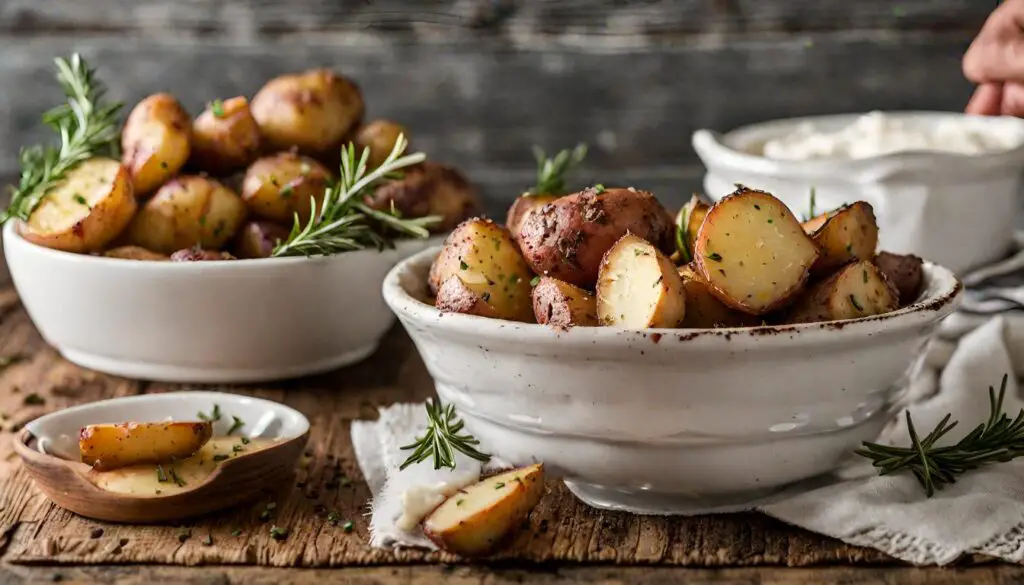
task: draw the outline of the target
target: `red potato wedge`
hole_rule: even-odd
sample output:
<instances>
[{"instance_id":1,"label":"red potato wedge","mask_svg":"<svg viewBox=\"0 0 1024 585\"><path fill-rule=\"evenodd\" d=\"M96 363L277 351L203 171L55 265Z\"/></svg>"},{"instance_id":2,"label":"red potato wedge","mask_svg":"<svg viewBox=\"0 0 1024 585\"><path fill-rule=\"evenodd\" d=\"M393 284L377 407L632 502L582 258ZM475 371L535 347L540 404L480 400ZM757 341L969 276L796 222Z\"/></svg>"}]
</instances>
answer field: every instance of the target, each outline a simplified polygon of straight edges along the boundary
<instances>
[{"instance_id":1,"label":"red potato wedge","mask_svg":"<svg viewBox=\"0 0 1024 585\"><path fill-rule=\"evenodd\" d=\"M244 167L254 161L260 153L262 142L260 129L252 115L248 101L245 97L240 96L221 101L213 102L193 121L191 140L191 158L199 169L216 174L224 174Z\"/></svg>"},{"instance_id":2,"label":"red potato wedge","mask_svg":"<svg viewBox=\"0 0 1024 585\"><path fill-rule=\"evenodd\" d=\"M913 302L919 294L923 283L923 259L914 255L901 255L885 252L881 252L874 257L874 263L878 268L898 290L900 306L904 306Z\"/></svg>"},{"instance_id":3,"label":"red potato wedge","mask_svg":"<svg viewBox=\"0 0 1024 585\"><path fill-rule=\"evenodd\" d=\"M80 432L79 444L82 461L97 470L104 471L137 464L156 464L188 457L197 452L212 437L212 424L208 422L171 422L141 423L129 422L118 424L100 424L83 427Z\"/></svg>"},{"instance_id":4,"label":"red potato wedge","mask_svg":"<svg viewBox=\"0 0 1024 585\"><path fill-rule=\"evenodd\" d=\"M596 298L593 294L568 283L549 277L542 277L533 288L532 295L534 313L537 323L543 324L562 329L566 329L573 326L596 326L601 325L597 316Z\"/></svg>"},{"instance_id":5,"label":"red potato wedge","mask_svg":"<svg viewBox=\"0 0 1024 585\"><path fill-rule=\"evenodd\" d=\"M461 172L451 167L428 161L420 164L404 169L402 177L382 183L371 195L366 196L366 203L376 209L387 211L394 207L403 217L414 217L437 216L441 218L439 222L428 227L432 233L448 232L464 221L476 215L480 211L479 197L476 189Z\"/></svg>"},{"instance_id":6,"label":"red potato wedge","mask_svg":"<svg viewBox=\"0 0 1024 585\"><path fill-rule=\"evenodd\" d=\"M688 328L745 327L757 325L761 322L759 318L734 309L724 304L713 293L705 280L693 269L692 265L686 265L679 268L679 273L682 278L686 305L685 316L679 327Z\"/></svg>"},{"instance_id":7,"label":"red potato wedge","mask_svg":"<svg viewBox=\"0 0 1024 585\"><path fill-rule=\"evenodd\" d=\"M175 97L165 92L149 96L138 103L128 115L122 134L123 163L132 180L135 197L141 197L154 191L180 171L191 155L191 137L192 119Z\"/></svg>"},{"instance_id":8,"label":"red potato wedge","mask_svg":"<svg viewBox=\"0 0 1024 585\"><path fill-rule=\"evenodd\" d=\"M76 253L98 252L123 232L136 212L137 206L132 184L125 168L116 160L105 158L93 158L84 162L67 173L64 179L48 192L26 222L20 226L19 232L27 240L45 247Z\"/></svg>"},{"instance_id":9,"label":"red potato wedge","mask_svg":"<svg viewBox=\"0 0 1024 585\"><path fill-rule=\"evenodd\" d=\"M686 305L682 279L673 263L651 243L631 234L626 234L607 252L601 263L597 286L597 311L601 324L632 329L675 327L685 318Z\"/></svg>"},{"instance_id":10,"label":"red potato wedge","mask_svg":"<svg viewBox=\"0 0 1024 585\"><path fill-rule=\"evenodd\" d=\"M724 304L752 315L761 315L789 304L804 286L812 266L819 256L819 249L808 236L787 206L769 193L741 187L735 192L724 198L711 208L699 229L695 247L695 267L714 293Z\"/></svg>"},{"instance_id":11,"label":"red potato wedge","mask_svg":"<svg viewBox=\"0 0 1024 585\"><path fill-rule=\"evenodd\" d=\"M423 533L442 549L463 556L478 556L490 552L507 536L523 524L544 493L544 469L541 463L490 477L458 492L439 506L423 522Z\"/></svg>"},{"instance_id":12,"label":"red potato wedge","mask_svg":"<svg viewBox=\"0 0 1024 585\"><path fill-rule=\"evenodd\" d=\"M787 321L791 323L819 322L859 318L886 313L897 309L899 305L899 293L882 272L871 261L860 261L846 266L825 280L810 287L798 301L791 307Z\"/></svg>"},{"instance_id":13,"label":"red potato wedge","mask_svg":"<svg viewBox=\"0 0 1024 585\"><path fill-rule=\"evenodd\" d=\"M831 272L839 267L854 261L871 259L874 255L878 240L878 227L872 206L865 202L860 201L818 216L802 224L806 232L820 249L820 256L812 268L812 272L819 274Z\"/></svg>"},{"instance_id":14,"label":"red potato wedge","mask_svg":"<svg viewBox=\"0 0 1024 585\"><path fill-rule=\"evenodd\" d=\"M710 203L697 194L693 194L691 198L680 210L676 217L676 229L675 233L676 249L678 261L685 264L691 262L693 258L694 246L699 228L711 207Z\"/></svg>"}]
</instances>

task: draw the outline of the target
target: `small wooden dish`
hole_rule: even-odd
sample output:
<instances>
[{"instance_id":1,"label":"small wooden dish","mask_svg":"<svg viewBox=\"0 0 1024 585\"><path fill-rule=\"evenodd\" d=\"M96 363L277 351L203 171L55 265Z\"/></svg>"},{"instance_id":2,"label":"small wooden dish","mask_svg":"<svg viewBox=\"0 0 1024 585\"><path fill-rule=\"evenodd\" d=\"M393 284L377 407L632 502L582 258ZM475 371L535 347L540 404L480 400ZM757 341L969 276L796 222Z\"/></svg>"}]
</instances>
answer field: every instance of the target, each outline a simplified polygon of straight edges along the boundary
<instances>
[{"instance_id":1,"label":"small wooden dish","mask_svg":"<svg viewBox=\"0 0 1024 585\"><path fill-rule=\"evenodd\" d=\"M230 394L210 392L183 392L148 396L141 396L103 401L50 414L27 425L15 442L14 448L39 489L57 505L86 517L107 521L131 523L146 523L176 520L205 514L255 499L274 490L290 478L309 437L308 419L293 409L268 401ZM45 435L55 429L76 430L85 424L135 421L153 423L153 417L140 414L138 418L124 415L133 411L131 401L156 399L145 405L150 413L155 408L175 420L195 420L182 413L209 409L216 403L227 412L238 412L242 405L255 422L264 438L280 438L280 442L221 462L211 474L183 491L162 495L144 496L103 490L89 479L94 472L90 466L67 457L67 448L60 449L66 456L53 455L46 446L62 440ZM172 403L155 405L151 402L168 402L168 396L174 399ZM299 433L276 435L274 430ZM275 416L289 417L283 425ZM62 432L62 438L66 444L66 432Z\"/></svg>"}]
</instances>

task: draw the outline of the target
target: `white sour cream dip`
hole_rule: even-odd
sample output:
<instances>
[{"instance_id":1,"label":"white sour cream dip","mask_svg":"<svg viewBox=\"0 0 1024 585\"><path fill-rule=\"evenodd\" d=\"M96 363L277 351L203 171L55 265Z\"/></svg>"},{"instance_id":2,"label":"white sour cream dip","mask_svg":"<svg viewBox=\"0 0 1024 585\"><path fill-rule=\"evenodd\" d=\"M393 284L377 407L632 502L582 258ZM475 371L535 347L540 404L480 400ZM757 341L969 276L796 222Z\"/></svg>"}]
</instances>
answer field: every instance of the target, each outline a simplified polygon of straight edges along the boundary
<instances>
[{"instance_id":1,"label":"white sour cream dip","mask_svg":"<svg viewBox=\"0 0 1024 585\"><path fill-rule=\"evenodd\" d=\"M835 131L822 131L810 122L803 123L786 135L767 141L760 154L768 158L784 160L837 159L860 159L907 151L932 151L970 155L976 155L1013 149L1023 142L1019 129L1008 125L1004 128L996 125L972 123L970 118L952 117L935 120L898 118L877 111L863 115L847 126Z\"/></svg>"},{"instance_id":2,"label":"white sour cream dip","mask_svg":"<svg viewBox=\"0 0 1024 585\"><path fill-rule=\"evenodd\" d=\"M423 519L447 499L463 488L477 481L478 477L470 474L456 475L450 480L430 485L416 485L404 491L401 497L402 507L402 512L396 523L397 528L406 532L414 530Z\"/></svg>"}]
</instances>

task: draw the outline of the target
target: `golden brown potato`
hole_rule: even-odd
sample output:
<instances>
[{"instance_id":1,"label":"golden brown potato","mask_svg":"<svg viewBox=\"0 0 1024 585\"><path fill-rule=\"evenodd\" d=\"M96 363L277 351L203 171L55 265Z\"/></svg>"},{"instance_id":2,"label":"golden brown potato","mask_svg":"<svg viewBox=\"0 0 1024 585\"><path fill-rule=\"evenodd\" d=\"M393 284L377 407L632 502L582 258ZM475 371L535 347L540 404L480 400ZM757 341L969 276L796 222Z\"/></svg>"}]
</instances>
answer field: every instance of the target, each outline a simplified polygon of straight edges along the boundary
<instances>
[{"instance_id":1,"label":"golden brown potato","mask_svg":"<svg viewBox=\"0 0 1024 585\"><path fill-rule=\"evenodd\" d=\"M144 261L167 261L171 259L167 255L161 254L136 246L121 246L105 251L102 256L114 258Z\"/></svg>"},{"instance_id":2,"label":"golden brown potato","mask_svg":"<svg viewBox=\"0 0 1024 585\"><path fill-rule=\"evenodd\" d=\"M307 223L313 211L311 200L315 200L318 211L331 178L329 171L314 159L288 152L283 152L271 156L260 158L249 167L243 180L241 196L250 212L258 217L291 225L297 212L302 223Z\"/></svg>"},{"instance_id":3,"label":"golden brown potato","mask_svg":"<svg viewBox=\"0 0 1024 585\"><path fill-rule=\"evenodd\" d=\"M280 76L267 82L253 98L251 109L265 139L274 148L283 150L295 147L308 154L319 154L334 148L340 148L342 139L363 120L364 108L363 98L359 89L351 80L325 69L317 69L301 73Z\"/></svg>"},{"instance_id":4,"label":"golden brown potato","mask_svg":"<svg viewBox=\"0 0 1024 585\"><path fill-rule=\"evenodd\" d=\"M633 329L676 327L685 318L686 302L682 280L674 264L651 243L628 232L609 249L602 260L596 289L598 316L602 324Z\"/></svg>"},{"instance_id":5,"label":"golden brown potato","mask_svg":"<svg viewBox=\"0 0 1024 585\"><path fill-rule=\"evenodd\" d=\"M731 308L720 301L711 290L707 283L694 269L691 265L686 265L679 268L679 273L683 280L683 287L686 300L686 307L684 319L679 326L682 328L748 327L760 324L759 318Z\"/></svg>"},{"instance_id":6,"label":"golden brown potato","mask_svg":"<svg viewBox=\"0 0 1024 585\"><path fill-rule=\"evenodd\" d=\"M227 252L208 250L193 247L176 251L170 257L170 261L176 262L222 261L237 259L233 255Z\"/></svg>"},{"instance_id":7,"label":"golden brown potato","mask_svg":"<svg viewBox=\"0 0 1024 585\"><path fill-rule=\"evenodd\" d=\"M878 239L878 229L872 205L861 201L815 217L803 224L804 230L820 248L820 255L812 269L815 274L827 273L852 261L871 259L874 255Z\"/></svg>"},{"instance_id":8,"label":"golden brown potato","mask_svg":"<svg viewBox=\"0 0 1024 585\"><path fill-rule=\"evenodd\" d=\"M676 228L675 233L677 258L683 263L692 262L694 251L694 246L700 226L711 207L710 203L706 201L698 194L693 194L690 200L680 210L676 217Z\"/></svg>"},{"instance_id":9,"label":"golden brown potato","mask_svg":"<svg viewBox=\"0 0 1024 585\"><path fill-rule=\"evenodd\" d=\"M251 221L242 226L232 245L232 249L238 258L263 258L270 257L278 241L284 241L289 237L290 229L275 223L263 221Z\"/></svg>"},{"instance_id":10,"label":"golden brown potato","mask_svg":"<svg viewBox=\"0 0 1024 585\"><path fill-rule=\"evenodd\" d=\"M462 223L447 238L438 257L431 266L429 282L437 297L436 306L442 311L464 313L516 321L533 322L533 314L530 281L533 276L506 229L490 220L475 218Z\"/></svg>"},{"instance_id":11,"label":"golden brown potato","mask_svg":"<svg viewBox=\"0 0 1024 585\"><path fill-rule=\"evenodd\" d=\"M128 230L129 243L162 253L171 254L179 250L196 246L206 249L219 249L232 238L246 217L246 209L238 195L213 179L197 176L181 176L164 185L137 213Z\"/></svg>"},{"instance_id":12,"label":"golden brown potato","mask_svg":"<svg viewBox=\"0 0 1024 585\"><path fill-rule=\"evenodd\" d=\"M711 208L701 225L695 246L695 267L717 297L727 305L753 315L761 315L789 304L802 288L819 253L817 246L812 242L786 205L768 193L740 187L736 192L724 198Z\"/></svg>"},{"instance_id":13,"label":"golden brown potato","mask_svg":"<svg viewBox=\"0 0 1024 585\"><path fill-rule=\"evenodd\" d=\"M788 321L792 323L816 322L858 318L887 313L899 307L899 293L880 270L870 261L860 261L846 266L825 280L810 287L790 309Z\"/></svg>"},{"instance_id":14,"label":"golden brown potato","mask_svg":"<svg viewBox=\"0 0 1024 585\"><path fill-rule=\"evenodd\" d=\"M435 233L446 232L479 212L478 196L475 189L462 174L453 168L432 162L427 162L404 169L402 178L384 183L371 195L367 197L367 204L376 209L389 210L393 206L404 217L440 216L441 220L428 228Z\"/></svg>"},{"instance_id":15,"label":"golden brown potato","mask_svg":"<svg viewBox=\"0 0 1024 585\"><path fill-rule=\"evenodd\" d=\"M363 149L368 147L369 153L367 164L368 169L373 169L381 165L391 153L399 136L403 134L407 141L409 137L407 130L397 123L389 120L379 119L370 122L358 129L353 140L357 149L357 156L361 156Z\"/></svg>"},{"instance_id":16,"label":"golden brown potato","mask_svg":"<svg viewBox=\"0 0 1024 585\"><path fill-rule=\"evenodd\" d=\"M595 284L603 256L626 233L648 240L664 253L671 254L674 248L673 231L673 219L652 194L630 188L625 189L597 187L560 198L529 214L522 223L520 232L514 235L524 257L535 273L544 276L551 276L583 288L591 288Z\"/></svg>"},{"instance_id":17,"label":"golden brown potato","mask_svg":"<svg viewBox=\"0 0 1024 585\"><path fill-rule=\"evenodd\" d=\"M464 556L475 556L489 553L507 536L523 524L539 501L544 492L544 469L541 463L489 477L456 493L434 510L423 522L423 532L443 550Z\"/></svg>"},{"instance_id":18,"label":"golden brown potato","mask_svg":"<svg viewBox=\"0 0 1024 585\"><path fill-rule=\"evenodd\" d=\"M534 314L537 323L564 329L574 326L599 326L600 322L597 316L596 297L588 291L550 277L538 277L537 282L533 287L532 296Z\"/></svg>"},{"instance_id":19,"label":"golden brown potato","mask_svg":"<svg viewBox=\"0 0 1024 585\"><path fill-rule=\"evenodd\" d=\"M130 175L136 196L141 197L152 192L176 174L186 163L190 154L191 117L171 94L162 93L152 95L139 102L129 115L122 133L123 162Z\"/></svg>"},{"instance_id":20,"label":"golden brown potato","mask_svg":"<svg viewBox=\"0 0 1024 585\"><path fill-rule=\"evenodd\" d=\"M923 282L923 262L921 258L913 255L900 255L887 252L881 252L874 257L875 264L899 292L899 301L901 306L909 304L916 300L920 292Z\"/></svg>"},{"instance_id":21,"label":"golden brown potato","mask_svg":"<svg viewBox=\"0 0 1024 585\"><path fill-rule=\"evenodd\" d=\"M212 426L210 422L168 422L140 423L130 422L118 424L100 424L83 427L80 432L79 444L82 461L97 470L104 471L137 464L158 464L188 457L200 449L212 437Z\"/></svg>"},{"instance_id":22,"label":"golden brown potato","mask_svg":"<svg viewBox=\"0 0 1024 585\"><path fill-rule=\"evenodd\" d=\"M261 138L260 129L252 115L247 99L243 97L236 97L226 100L212 102L195 120L192 125L191 155L196 167L211 174L224 174L244 167L257 158L261 147Z\"/></svg>"},{"instance_id":23,"label":"golden brown potato","mask_svg":"<svg viewBox=\"0 0 1024 585\"><path fill-rule=\"evenodd\" d=\"M20 226L19 233L27 240L45 247L80 253L99 251L112 241L126 228L138 206L133 195L133 187L126 170L118 161L107 158L93 158L82 163L67 173L62 181L48 191L27 221Z\"/></svg>"},{"instance_id":24,"label":"golden brown potato","mask_svg":"<svg viewBox=\"0 0 1024 585\"><path fill-rule=\"evenodd\" d=\"M515 200L508 210L506 220L506 226L514 236L520 232L523 224L527 216L540 209L545 205L558 199L559 195L541 194L535 194L527 192L521 195Z\"/></svg>"}]
</instances>

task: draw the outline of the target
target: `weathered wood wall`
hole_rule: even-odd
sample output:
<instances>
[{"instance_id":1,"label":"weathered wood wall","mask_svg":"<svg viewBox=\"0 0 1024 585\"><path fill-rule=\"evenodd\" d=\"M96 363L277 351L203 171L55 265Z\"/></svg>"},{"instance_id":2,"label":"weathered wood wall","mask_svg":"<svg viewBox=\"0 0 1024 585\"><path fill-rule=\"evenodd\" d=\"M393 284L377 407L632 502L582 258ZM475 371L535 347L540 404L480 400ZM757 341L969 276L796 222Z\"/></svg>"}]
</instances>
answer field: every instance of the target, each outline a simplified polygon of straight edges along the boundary
<instances>
[{"instance_id":1,"label":"weathered wood wall","mask_svg":"<svg viewBox=\"0 0 1024 585\"><path fill-rule=\"evenodd\" d=\"M593 149L581 181L628 183L653 189L669 203L698 188L702 169L689 144L692 131L703 126L722 130L774 117L877 109L962 109L971 89L959 71L962 52L995 4L995 0L415 0L0 0L0 178L14 175L18 146L47 136L38 123L39 112L60 97L51 75L51 58L78 50L97 65L115 97L131 102L151 92L170 89L195 111L212 98L252 93L271 75L326 64L357 79L365 91L371 116L392 117L408 125L418 148L465 169L484 189L492 213L532 181L531 144L552 149L587 140Z\"/></svg>"}]
</instances>

